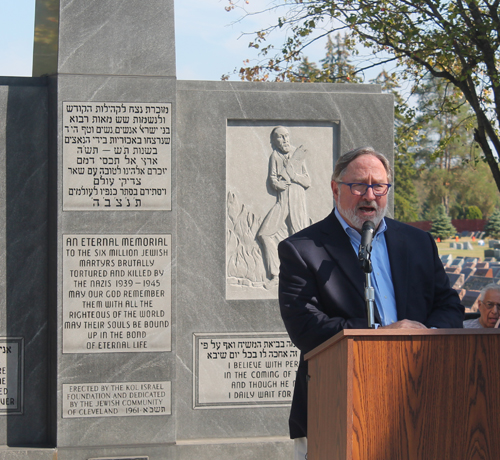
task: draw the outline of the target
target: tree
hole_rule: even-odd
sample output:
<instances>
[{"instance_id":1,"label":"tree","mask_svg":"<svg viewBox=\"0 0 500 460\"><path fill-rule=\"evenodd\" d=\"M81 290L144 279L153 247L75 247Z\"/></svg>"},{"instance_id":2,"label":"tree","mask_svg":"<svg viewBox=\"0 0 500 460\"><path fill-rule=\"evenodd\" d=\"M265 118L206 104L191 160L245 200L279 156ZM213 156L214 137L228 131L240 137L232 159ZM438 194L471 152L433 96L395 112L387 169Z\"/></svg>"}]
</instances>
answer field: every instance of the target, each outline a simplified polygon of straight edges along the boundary
<instances>
[{"instance_id":1,"label":"tree","mask_svg":"<svg viewBox=\"0 0 500 460\"><path fill-rule=\"evenodd\" d=\"M473 142L472 125L473 118L469 107L463 103L463 97L459 91L444 84L443 80L433 77L427 77L421 81L419 86L415 87L414 91L417 98L416 110L418 114L417 118L418 128L418 141L419 149L416 157L426 163L427 167L435 167L449 170L460 165L465 162L475 161L478 157L476 150L477 144Z\"/></svg>"},{"instance_id":2,"label":"tree","mask_svg":"<svg viewBox=\"0 0 500 460\"><path fill-rule=\"evenodd\" d=\"M450 217L447 215L444 205L439 205L436 218L433 220L432 225L430 232L433 237L436 238L446 239L452 236L456 233L456 228L452 225Z\"/></svg>"},{"instance_id":3,"label":"tree","mask_svg":"<svg viewBox=\"0 0 500 460\"><path fill-rule=\"evenodd\" d=\"M418 123L414 123L415 112L401 96L400 89L395 75L384 70L371 82L381 85L382 90L393 94L395 103L394 119L395 123L395 134L394 138L395 142L394 148L395 152L394 161L394 217L403 222L413 222L418 220L419 208L417 191L414 182L417 176L418 172L415 166L415 155L412 149L416 144L415 140L418 132Z\"/></svg>"},{"instance_id":4,"label":"tree","mask_svg":"<svg viewBox=\"0 0 500 460\"><path fill-rule=\"evenodd\" d=\"M414 222L418 220L418 205L417 192L413 180L416 176L417 172L414 166L414 158L410 155L396 154L394 162L395 184L394 191L394 218L403 222Z\"/></svg>"},{"instance_id":5,"label":"tree","mask_svg":"<svg viewBox=\"0 0 500 460\"><path fill-rule=\"evenodd\" d=\"M500 206L500 197L494 183L487 165L481 161L476 164L472 162L458 165L450 170L438 168L431 168L423 171L420 178L415 179L422 204L422 220L432 220L432 216L440 204L444 205L447 212L453 219L466 218L468 207L477 206L484 216L492 213L495 207Z\"/></svg>"},{"instance_id":6,"label":"tree","mask_svg":"<svg viewBox=\"0 0 500 460\"><path fill-rule=\"evenodd\" d=\"M350 83L357 83L361 82L361 78L356 75L356 67L350 63L350 59L352 51L352 43L344 36L338 33L333 40L329 34L327 38L325 57L319 61L321 65L319 68L315 63L310 63L307 57L303 57L296 71L291 69L287 76L288 81L313 82L338 83L352 82Z\"/></svg>"},{"instance_id":7,"label":"tree","mask_svg":"<svg viewBox=\"0 0 500 460\"><path fill-rule=\"evenodd\" d=\"M500 42L500 19L498 11L498 1L486 0L460 0L444 2L437 0L275 0L272 6L284 12L275 24L258 32L255 40L249 45L260 49L265 62L257 66L275 74L278 81L283 80L300 58L303 49L322 36L341 31L349 31L357 42L373 50L372 59L363 61L359 66L360 73L378 63L396 62L402 70L402 77L413 81L416 86L426 73L440 79L461 94L464 102L468 104L474 117L474 140L478 143L491 170L497 187L500 191L500 171L497 160L500 155L500 139L498 130L500 122L500 66L498 62ZM272 32L281 29L288 33L281 48L275 52L272 45L267 45L266 40ZM252 0L230 0L227 10L248 3ZM458 108L443 106L446 110ZM242 77L247 72L242 68Z\"/></svg>"},{"instance_id":8,"label":"tree","mask_svg":"<svg viewBox=\"0 0 500 460\"><path fill-rule=\"evenodd\" d=\"M480 209L476 206L469 206L467 210L467 212L466 219L473 220L478 219L482 219L483 215Z\"/></svg>"},{"instance_id":9,"label":"tree","mask_svg":"<svg viewBox=\"0 0 500 460\"><path fill-rule=\"evenodd\" d=\"M484 232L485 230L487 236L489 236L493 238L500 238L500 210L495 210L494 212L489 219L484 229Z\"/></svg>"},{"instance_id":10,"label":"tree","mask_svg":"<svg viewBox=\"0 0 500 460\"><path fill-rule=\"evenodd\" d=\"M490 214L498 202L498 191L486 164L480 160L480 154L472 141L470 121L470 111L465 104L452 111L443 111L442 106L458 102L463 97L455 91L451 91L443 85L441 80L434 78L425 78L416 92L417 100L415 107L417 115L416 137L418 148L414 149L415 163L419 165L421 180L413 179L420 184L417 188L427 218L441 203L445 206L447 213L453 218L465 219L470 206L477 206L483 214Z\"/></svg>"}]
</instances>

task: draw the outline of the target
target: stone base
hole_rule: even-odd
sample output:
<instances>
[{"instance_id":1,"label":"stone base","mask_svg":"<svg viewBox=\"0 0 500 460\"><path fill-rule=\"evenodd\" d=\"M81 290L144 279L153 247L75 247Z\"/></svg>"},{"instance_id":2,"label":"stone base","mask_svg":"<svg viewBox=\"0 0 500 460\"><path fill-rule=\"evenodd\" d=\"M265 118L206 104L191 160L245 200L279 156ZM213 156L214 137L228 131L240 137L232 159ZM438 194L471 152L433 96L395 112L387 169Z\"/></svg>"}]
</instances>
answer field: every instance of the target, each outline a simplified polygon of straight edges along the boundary
<instances>
[{"instance_id":1,"label":"stone base","mask_svg":"<svg viewBox=\"0 0 500 460\"><path fill-rule=\"evenodd\" d=\"M253 438L217 439L207 440L203 439L179 441L175 444L152 445L132 447L88 448L28 449L5 448L0 450L0 460L72 460L107 459L133 460L137 459L160 460L214 460L254 460L261 459L288 460L293 458L293 441L285 437L260 437Z\"/></svg>"}]
</instances>

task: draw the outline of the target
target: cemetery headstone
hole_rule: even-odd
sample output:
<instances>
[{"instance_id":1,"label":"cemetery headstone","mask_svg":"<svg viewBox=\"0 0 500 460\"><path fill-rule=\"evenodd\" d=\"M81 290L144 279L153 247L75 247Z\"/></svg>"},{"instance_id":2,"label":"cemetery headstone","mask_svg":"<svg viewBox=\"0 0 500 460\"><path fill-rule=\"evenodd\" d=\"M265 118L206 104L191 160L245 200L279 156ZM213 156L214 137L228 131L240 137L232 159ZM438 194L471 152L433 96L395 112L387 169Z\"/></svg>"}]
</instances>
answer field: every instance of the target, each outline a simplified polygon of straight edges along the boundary
<instances>
[{"instance_id":1,"label":"cemetery headstone","mask_svg":"<svg viewBox=\"0 0 500 460\"><path fill-rule=\"evenodd\" d=\"M464 276L464 282L471 276L475 274L476 268L463 268L460 273L462 273Z\"/></svg>"},{"instance_id":2,"label":"cemetery headstone","mask_svg":"<svg viewBox=\"0 0 500 460\"><path fill-rule=\"evenodd\" d=\"M478 263L478 258L474 257L466 257L465 260L466 265L467 263L471 263L475 264Z\"/></svg>"},{"instance_id":3,"label":"cemetery headstone","mask_svg":"<svg viewBox=\"0 0 500 460\"><path fill-rule=\"evenodd\" d=\"M466 313L467 312L474 312L478 310L478 301L480 294L480 292L476 290L466 290L466 291L464 295L461 300L462 304L465 308Z\"/></svg>"},{"instance_id":4,"label":"cemetery headstone","mask_svg":"<svg viewBox=\"0 0 500 460\"><path fill-rule=\"evenodd\" d=\"M492 278L493 276L493 272L491 268L477 268L475 274L473 275L479 277Z\"/></svg>"},{"instance_id":5,"label":"cemetery headstone","mask_svg":"<svg viewBox=\"0 0 500 460\"><path fill-rule=\"evenodd\" d=\"M452 260L453 260L453 256L450 254L446 254L448 255L441 255L440 258L442 262L445 267L451 264Z\"/></svg>"},{"instance_id":6,"label":"cemetery headstone","mask_svg":"<svg viewBox=\"0 0 500 460\"><path fill-rule=\"evenodd\" d=\"M455 273L457 274L452 273L448 273L447 275L450 282L451 287L456 290L460 289L462 286L464 282L464 275L460 273Z\"/></svg>"},{"instance_id":7,"label":"cemetery headstone","mask_svg":"<svg viewBox=\"0 0 500 460\"><path fill-rule=\"evenodd\" d=\"M477 271L474 275L469 277L462 287L464 289L474 291L479 291L488 284L495 282L491 277L488 278L476 275Z\"/></svg>"}]
</instances>

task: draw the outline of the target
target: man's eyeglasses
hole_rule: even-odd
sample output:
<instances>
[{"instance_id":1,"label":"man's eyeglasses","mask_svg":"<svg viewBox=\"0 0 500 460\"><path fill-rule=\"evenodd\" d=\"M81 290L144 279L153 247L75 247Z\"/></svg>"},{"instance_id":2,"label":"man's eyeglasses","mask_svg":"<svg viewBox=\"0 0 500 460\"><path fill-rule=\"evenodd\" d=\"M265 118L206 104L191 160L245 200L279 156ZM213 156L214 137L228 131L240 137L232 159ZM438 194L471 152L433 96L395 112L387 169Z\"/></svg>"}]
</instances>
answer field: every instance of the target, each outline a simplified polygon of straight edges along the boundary
<instances>
[{"instance_id":1,"label":"man's eyeglasses","mask_svg":"<svg viewBox=\"0 0 500 460\"><path fill-rule=\"evenodd\" d=\"M487 302L481 301L486 307L487 310L491 310L492 308L496 306L497 310L500 311L500 305L499 303L489 302L489 301Z\"/></svg>"},{"instance_id":2,"label":"man's eyeglasses","mask_svg":"<svg viewBox=\"0 0 500 460\"><path fill-rule=\"evenodd\" d=\"M337 182L340 184L349 186L352 194L358 196L362 196L366 194L368 190L368 188L372 188L372 190L375 196L385 196L388 192L392 184L373 184L355 183L351 183Z\"/></svg>"}]
</instances>

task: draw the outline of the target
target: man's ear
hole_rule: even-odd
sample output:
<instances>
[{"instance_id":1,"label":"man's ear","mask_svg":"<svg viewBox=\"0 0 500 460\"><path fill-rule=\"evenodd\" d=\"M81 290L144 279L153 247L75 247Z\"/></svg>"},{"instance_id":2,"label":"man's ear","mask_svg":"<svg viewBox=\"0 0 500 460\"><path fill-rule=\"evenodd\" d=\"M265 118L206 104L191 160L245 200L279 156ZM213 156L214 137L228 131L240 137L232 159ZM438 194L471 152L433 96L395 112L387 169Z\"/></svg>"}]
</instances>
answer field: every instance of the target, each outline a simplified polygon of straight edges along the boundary
<instances>
[{"instance_id":1,"label":"man's ear","mask_svg":"<svg viewBox=\"0 0 500 460\"><path fill-rule=\"evenodd\" d=\"M338 200L339 185L336 182L332 180L331 183L331 187L335 201L336 203Z\"/></svg>"}]
</instances>

